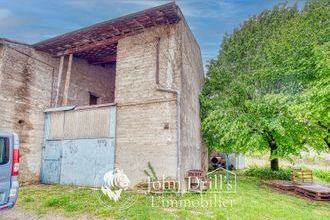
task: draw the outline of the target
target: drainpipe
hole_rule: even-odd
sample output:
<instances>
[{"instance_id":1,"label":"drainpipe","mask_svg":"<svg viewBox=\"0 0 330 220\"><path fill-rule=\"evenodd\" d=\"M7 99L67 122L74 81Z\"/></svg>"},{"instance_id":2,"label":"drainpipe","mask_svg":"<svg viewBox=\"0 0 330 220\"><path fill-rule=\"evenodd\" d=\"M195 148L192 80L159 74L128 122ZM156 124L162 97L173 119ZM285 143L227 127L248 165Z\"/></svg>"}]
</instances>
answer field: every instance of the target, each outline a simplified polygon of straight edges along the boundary
<instances>
[{"instance_id":1,"label":"drainpipe","mask_svg":"<svg viewBox=\"0 0 330 220\"><path fill-rule=\"evenodd\" d=\"M159 80L159 63L160 41L160 37L156 37L156 70L155 74L156 90L159 91L164 92L171 93L176 95L176 106L177 118L176 123L177 121L177 180L181 182L181 154L180 150L181 140L181 125L180 121L181 117L180 113L180 91L176 89L168 88L163 87L160 83ZM182 187L181 185L180 188Z\"/></svg>"}]
</instances>

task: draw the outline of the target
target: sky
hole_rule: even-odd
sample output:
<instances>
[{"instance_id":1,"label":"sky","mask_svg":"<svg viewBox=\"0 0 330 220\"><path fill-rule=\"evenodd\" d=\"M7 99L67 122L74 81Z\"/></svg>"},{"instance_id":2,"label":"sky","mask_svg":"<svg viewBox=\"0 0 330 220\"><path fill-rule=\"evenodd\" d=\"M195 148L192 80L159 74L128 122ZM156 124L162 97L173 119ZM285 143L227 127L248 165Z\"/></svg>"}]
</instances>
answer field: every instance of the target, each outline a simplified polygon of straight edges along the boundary
<instances>
[{"instance_id":1,"label":"sky","mask_svg":"<svg viewBox=\"0 0 330 220\"><path fill-rule=\"evenodd\" d=\"M54 0L0 0L0 37L7 38L21 42L31 44L65 33L100 22L167 3L172 1L164 0ZM281 0L176 0L184 15L201 48L203 61L204 65L207 65L208 61L217 56L222 39L225 33L229 34L250 16L257 14L266 9L271 9L274 5L285 2Z\"/></svg>"}]
</instances>

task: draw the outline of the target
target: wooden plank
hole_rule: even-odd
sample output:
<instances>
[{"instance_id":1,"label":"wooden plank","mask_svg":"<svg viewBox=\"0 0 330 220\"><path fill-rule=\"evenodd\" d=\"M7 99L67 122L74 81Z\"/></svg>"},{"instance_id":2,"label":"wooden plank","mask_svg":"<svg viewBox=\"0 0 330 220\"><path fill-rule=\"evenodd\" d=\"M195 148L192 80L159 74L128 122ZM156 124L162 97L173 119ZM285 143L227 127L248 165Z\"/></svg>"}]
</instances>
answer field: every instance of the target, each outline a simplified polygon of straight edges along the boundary
<instances>
[{"instance_id":1,"label":"wooden plank","mask_svg":"<svg viewBox=\"0 0 330 220\"><path fill-rule=\"evenodd\" d=\"M270 187L278 189L285 191L294 191L295 187L295 186L292 182L288 181L275 180L272 180L268 181L261 181L265 184Z\"/></svg>"},{"instance_id":2,"label":"wooden plank","mask_svg":"<svg viewBox=\"0 0 330 220\"><path fill-rule=\"evenodd\" d=\"M66 106L68 102L68 96L70 81L71 74L71 70L72 64L73 54L70 54L69 57L69 59L67 71L65 82L64 92L63 97L63 105Z\"/></svg>"},{"instance_id":3,"label":"wooden plank","mask_svg":"<svg viewBox=\"0 0 330 220\"><path fill-rule=\"evenodd\" d=\"M55 107L59 106L58 105L59 94L61 81L62 79L63 68L64 60L65 57L63 56L61 56L60 61L58 76L58 79L56 91L55 103Z\"/></svg>"}]
</instances>

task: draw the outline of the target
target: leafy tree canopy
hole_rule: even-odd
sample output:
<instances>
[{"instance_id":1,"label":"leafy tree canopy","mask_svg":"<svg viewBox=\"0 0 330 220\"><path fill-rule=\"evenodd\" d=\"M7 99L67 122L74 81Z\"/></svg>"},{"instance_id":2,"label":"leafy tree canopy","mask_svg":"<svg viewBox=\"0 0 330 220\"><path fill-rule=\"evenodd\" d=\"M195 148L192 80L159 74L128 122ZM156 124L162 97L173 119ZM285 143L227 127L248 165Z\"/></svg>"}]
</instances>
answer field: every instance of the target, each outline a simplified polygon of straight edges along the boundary
<instances>
[{"instance_id":1,"label":"leafy tree canopy","mask_svg":"<svg viewBox=\"0 0 330 220\"><path fill-rule=\"evenodd\" d=\"M219 55L209 63L207 77L201 97L201 107L202 127L204 138L210 150L220 150L228 153L233 152L263 152L271 150L271 159L298 154L303 149L311 147L319 151L329 148L329 137L330 119L329 115L330 87L330 0L314 0L306 2L304 7L300 12L296 6L279 5L256 16L250 18L230 35L225 36L220 48Z\"/></svg>"}]
</instances>

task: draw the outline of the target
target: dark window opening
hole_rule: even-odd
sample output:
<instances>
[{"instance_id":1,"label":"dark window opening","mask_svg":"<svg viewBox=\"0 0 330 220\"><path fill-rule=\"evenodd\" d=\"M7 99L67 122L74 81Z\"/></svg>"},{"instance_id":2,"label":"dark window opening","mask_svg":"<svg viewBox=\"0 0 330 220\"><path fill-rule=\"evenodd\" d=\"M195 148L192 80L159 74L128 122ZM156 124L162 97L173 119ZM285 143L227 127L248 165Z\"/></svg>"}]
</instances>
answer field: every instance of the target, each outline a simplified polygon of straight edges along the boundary
<instances>
[{"instance_id":1,"label":"dark window opening","mask_svg":"<svg viewBox=\"0 0 330 220\"><path fill-rule=\"evenodd\" d=\"M0 165L4 165L4 164L8 163L9 159L9 139L7 138L0 137Z\"/></svg>"},{"instance_id":2,"label":"dark window opening","mask_svg":"<svg viewBox=\"0 0 330 220\"><path fill-rule=\"evenodd\" d=\"M91 105L97 105L98 103L98 101L99 97L94 94L90 93L88 94L90 94L89 103Z\"/></svg>"}]
</instances>

